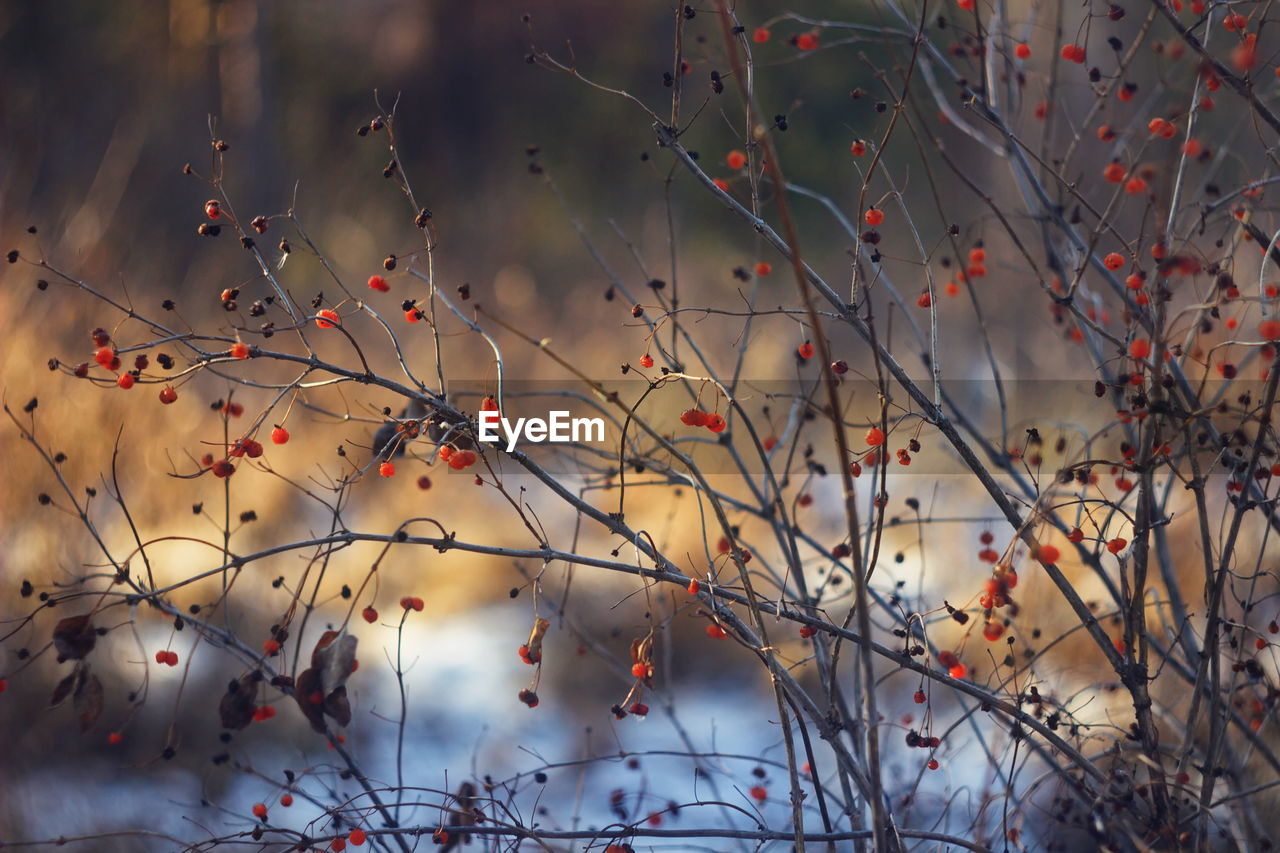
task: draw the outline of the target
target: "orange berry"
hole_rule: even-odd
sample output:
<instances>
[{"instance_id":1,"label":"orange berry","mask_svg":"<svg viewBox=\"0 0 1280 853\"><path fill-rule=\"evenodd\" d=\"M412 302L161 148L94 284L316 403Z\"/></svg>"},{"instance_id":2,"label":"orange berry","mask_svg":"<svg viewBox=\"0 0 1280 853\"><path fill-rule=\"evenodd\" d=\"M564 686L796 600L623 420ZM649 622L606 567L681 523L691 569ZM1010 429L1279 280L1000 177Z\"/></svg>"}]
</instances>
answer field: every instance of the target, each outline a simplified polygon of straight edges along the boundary
<instances>
[{"instance_id":1,"label":"orange berry","mask_svg":"<svg viewBox=\"0 0 1280 853\"><path fill-rule=\"evenodd\" d=\"M745 153L739 150L734 150L729 152L726 158L726 163L731 170L737 171L743 169L747 162L747 157Z\"/></svg>"},{"instance_id":2,"label":"orange berry","mask_svg":"<svg viewBox=\"0 0 1280 853\"><path fill-rule=\"evenodd\" d=\"M646 678L649 674L649 667L643 663L634 663L631 669L632 675L636 678Z\"/></svg>"},{"instance_id":3,"label":"orange berry","mask_svg":"<svg viewBox=\"0 0 1280 853\"><path fill-rule=\"evenodd\" d=\"M1139 360L1147 358L1151 352L1151 345L1150 341L1144 338L1139 338L1131 342L1129 350L1132 358Z\"/></svg>"},{"instance_id":4,"label":"orange berry","mask_svg":"<svg viewBox=\"0 0 1280 853\"><path fill-rule=\"evenodd\" d=\"M135 377L130 373L121 373L117 379L117 386L126 390L132 388L135 383Z\"/></svg>"},{"instance_id":5,"label":"orange berry","mask_svg":"<svg viewBox=\"0 0 1280 853\"><path fill-rule=\"evenodd\" d=\"M690 581L687 590L690 595L696 595L701 591L701 586L698 580L695 579Z\"/></svg>"},{"instance_id":6,"label":"orange berry","mask_svg":"<svg viewBox=\"0 0 1280 853\"><path fill-rule=\"evenodd\" d=\"M865 214L865 221L872 226L877 226L883 223L885 217L883 211L877 208L873 207L867 210Z\"/></svg>"},{"instance_id":7,"label":"orange berry","mask_svg":"<svg viewBox=\"0 0 1280 853\"><path fill-rule=\"evenodd\" d=\"M806 341L797 348L797 352L800 358L807 360L813 357L815 349L811 342Z\"/></svg>"},{"instance_id":8,"label":"orange berry","mask_svg":"<svg viewBox=\"0 0 1280 853\"><path fill-rule=\"evenodd\" d=\"M1127 288L1134 290L1141 290L1145 282L1145 274L1141 272L1134 272L1127 277L1125 281Z\"/></svg>"},{"instance_id":9,"label":"orange berry","mask_svg":"<svg viewBox=\"0 0 1280 853\"><path fill-rule=\"evenodd\" d=\"M1058 548L1050 544L1042 544L1036 550L1035 557L1043 562L1052 564L1057 562L1061 556Z\"/></svg>"},{"instance_id":10,"label":"orange berry","mask_svg":"<svg viewBox=\"0 0 1280 853\"><path fill-rule=\"evenodd\" d=\"M290 434L287 429L282 426L276 426L272 431L271 436L272 442L278 445L286 444L290 438Z\"/></svg>"},{"instance_id":11,"label":"orange berry","mask_svg":"<svg viewBox=\"0 0 1280 853\"><path fill-rule=\"evenodd\" d=\"M1125 262L1123 256L1118 253L1113 252L1106 255L1103 262L1107 269L1114 271L1123 267Z\"/></svg>"},{"instance_id":12,"label":"orange berry","mask_svg":"<svg viewBox=\"0 0 1280 853\"><path fill-rule=\"evenodd\" d=\"M795 42L797 49L804 51L808 51L816 49L819 44L818 38L814 34L808 33L804 33L797 36Z\"/></svg>"},{"instance_id":13,"label":"orange berry","mask_svg":"<svg viewBox=\"0 0 1280 853\"><path fill-rule=\"evenodd\" d=\"M379 469L380 475L384 477L392 477L395 473L395 467L393 463L389 461L387 461L380 464Z\"/></svg>"},{"instance_id":14,"label":"orange berry","mask_svg":"<svg viewBox=\"0 0 1280 853\"><path fill-rule=\"evenodd\" d=\"M1123 165L1117 161L1112 161L1103 171L1103 175L1106 181L1113 183L1119 183L1123 181L1127 173Z\"/></svg>"},{"instance_id":15,"label":"orange berry","mask_svg":"<svg viewBox=\"0 0 1280 853\"><path fill-rule=\"evenodd\" d=\"M268 814L268 810L265 804L261 803L256 803L252 808L253 815L260 820L265 820Z\"/></svg>"},{"instance_id":16,"label":"orange berry","mask_svg":"<svg viewBox=\"0 0 1280 853\"><path fill-rule=\"evenodd\" d=\"M865 438L866 444L873 447L883 445L885 440L885 435L883 431L876 426L868 430Z\"/></svg>"},{"instance_id":17,"label":"orange berry","mask_svg":"<svg viewBox=\"0 0 1280 853\"><path fill-rule=\"evenodd\" d=\"M1134 176L1127 181L1124 188L1126 193L1132 195L1137 195L1146 191L1148 187L1147 182L1142 177Z\"/></svg>"},{"instance_id":18,"label":"orange berry","mask_svg":"<svg viewBox=\"0 0 1280 853\"><path fill-rule=\"evenodd\" d=\"M323 328L333 328L341 323L340 318L336 311L329 309L324 309L319 311L315 322L318 327Z\"/></svg>"},{"instance_id":19,"label":"orange berry","mask_svg":"<svg viewBox=\"0 0 1280 853\"><path fill-rule=\"evenodd\" d=\"M276 639L272 638L264 641L262 645L264 652L270 655L277 653L280 648L280 644Z\"/></svg>"},{"instance_id":20,"label":"orange berry","mask_svg":"<svg viewBox=\"0 0 1280 853\"><path fill-rule=\"evenodd\" d=\"M760 44L768 42L771 36L770 31L766 28L760 27L755 29L752 36L754 42Z\"/></svg>"},{"instance_id":21,"label":"orange berry","mask_svg":"<svg viewBox=\"0 0 1280 853\"><path fill-rule=\"evenodd\" d=\"M370 289L380 292L389 292L390 286L386 279L380 275L373 275L369 277L367 284Z\"/></svg>"},{"instance_id":22,"label":"orange berry","mask_svg":"<svg viewBox=\"0 0 1280 853\"><path fill-rule=\"evenodd\" d=\"M757 785L750 788L749 793L752 798L760 802L764 802L768 796L767 790L762 786Z\"/></svg>"},{"instance_id":23,"label":"orange berry","mask_svg":"<svg viewBox=\"0 0 1280 853\"><path fill-rule=\"evenodd\" d=\"M1262 320L1259 325L1259 332L1263 339L1268 340L1280 340L1280 320L1272 318Z\"/></svg>"},{"instance_id":24,"label":"orange berry","mask_svg":"<svg viewBox=\"0 0 1280 853\"><path fill-rule=\"evenodd\" d=\"M242 342L236 342L230 349L230 356L236 359L247 359L250 354L250 349L248 345Z\"/></svg>"},{"instance_id":25,"label":"orange berry","mask_svg":"<svg viewBox=\"0 0 1280 853\"><path fill-rule=\"evenodd\" d=\"M755 272L757 276L764 277L770 275L772 271L772 266L768 263L760 260L755 266Z\"/></svg>"}]
</instances>

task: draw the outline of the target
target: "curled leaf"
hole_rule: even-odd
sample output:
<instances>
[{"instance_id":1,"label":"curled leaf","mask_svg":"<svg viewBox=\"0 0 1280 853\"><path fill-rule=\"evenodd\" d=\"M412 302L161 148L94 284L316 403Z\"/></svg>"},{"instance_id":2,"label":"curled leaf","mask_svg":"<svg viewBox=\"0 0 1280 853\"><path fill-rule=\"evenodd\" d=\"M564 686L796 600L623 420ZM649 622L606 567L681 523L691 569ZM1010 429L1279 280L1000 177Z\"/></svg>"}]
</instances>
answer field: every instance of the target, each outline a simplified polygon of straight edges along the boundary
<instances>
[{"instance_id":1,"label":"curled leaf","mask_svg":"<svg viewBox=\"0 0 1280 853\"><path fill-rule=\"evenodd\" d=\"M102 713L104 706L104 690L102 684L95 674L88 673L86 669L76 688L74 695L73 703L78 719L81 733L88 732L94 727Z\"/></svg>"},{"instance_id":2,"label":"curled leaf","mask_svg":"<svg viewBox=\"0 0 1280 853\"><path fill-rule=\"evenodd\" d=\"M294 697L302 712L315 732L323 734L326 729L323 710L324 694L321 688L321 677L317 669L311 668L300 673L295 682Z\"/></svg>"},{"instance_id":3,"label":"curled leaf","mask_svg":"<svg viewBox=\"0 0 1280 853\"><path fill-rule=\"evenodd\" d=\"M63 703L71 694L77 683L83 676L82 671L78 668L62 679L55 688L50 700L50 708L56 707Z\"/></svg>"},{"instance_id":4,"label":"curled leaf","mask_svg":"<svg viewBox=\"0 0 1280 853\"><path fill-rule=\"evenodd\" d=\"M545 618L537 617L534 622L529 638L525 655L528 660L533 663L540 663L542 659L542 646L545 635L551 624Z\"/></svg>"},{"instance_id":5,"label":"curled leaf","mask_svg":"<svg viewBox=\"0 0 1280 853\"><path fill-rule=\"evenodd\" d=\"M64 618L55 625L52 638L55 647L61 659L80 660L87 656L95 646L97 635L89 614Z\"/></svg>"}]
</instances>

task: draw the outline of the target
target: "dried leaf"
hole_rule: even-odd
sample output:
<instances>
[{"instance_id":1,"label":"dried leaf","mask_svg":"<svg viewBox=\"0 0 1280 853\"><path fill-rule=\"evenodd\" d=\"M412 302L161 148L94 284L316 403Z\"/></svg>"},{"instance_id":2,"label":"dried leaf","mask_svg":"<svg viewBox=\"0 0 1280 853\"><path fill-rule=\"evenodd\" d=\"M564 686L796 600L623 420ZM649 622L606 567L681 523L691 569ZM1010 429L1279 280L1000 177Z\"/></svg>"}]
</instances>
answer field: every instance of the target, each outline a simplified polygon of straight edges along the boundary
<instances>
[{"instance_id":1,"label":"dried leaf","mask_svg":"<svg viewBox=\"0 0 1280 853\"><path fill-rule=\"evenodd\" d=\"M534 663L540 663L542 659L542 646L545 635L551 624L545 618L537 617L534 622L527 645L527 658Z\"/></svg>"},{"instance_id":2,"label":"dried leaf","mask_svg":"<svg viewBox=\"0 0 1280 853\"><path fill-rule=\"evenodd\" d=\"M320 674L314 669L307 669L298 675L294 689L294 697L304 715L308 720L312 728L318 733L324 733L326 729L323 710L324 702Z\"/></svg>"},{"instance_id":3,"label":"dried leaf","mask_svg":"<svg viewBox=\"0 0 1280 853\"><path fill-rule=\"evenodd\" d=\"M348 726L351 720L351 711L345 686L341 686L329 693L324 702L324 711L334 718L340 726Z\"/></svg>"},{"instance_id":4,"label":"dried leaf","mask_svg":"<svg viewBox=\"0 0 1280 853\"><path fill-rule=\"evenodd\" d=\"M325 631L312 653L312 668L321 674L321 689L327 695L343 686L352 671L356 657L357 638L344 632Z\"/></svg>"},{"instance_id":5,"label":"dried leaf","mask_svg":"<svg viewBox=\"0 0 1280 853\"><path fill-rule=\"evenodd\" d=\"M228 689L220 701L219 711L223 728L231 730L243 730L251 723L258 704L259 680L253 671L237 681L230 682Z\"/></svg>"},{"instance_id":6,"label":"dried leaf","mask_svg":"<svg viewBox=\"0 0 1280 853\"><path fill-rule=\"evenodd\" d=\"M104 706L104 690L102 684L95 674L86 673L77 686L74 696L73 704L79 720L79 724L81 733L88 732L94 727L102 713Z\"/></svg>"},{"instance_id":7,"label":"dried leaf","mask_svg":"<svg viewBox=\"0 0 1280 853\"><path fill-rule=\"evenodd\" d=\"M88 614L63 618L53 629L53 643L61 659L79 660L88 655L96 644L96 631Z\"/></svg>"},{"instance_id":8,"label":"dried leaf","mask_svg":"<svg viewBox=\"0 0 1280 853\"><path fill-rule=\"evenodd\" d=\"M73 689L77 686L77 682L82 678L83 672L78 668L62 679L55 688L51 697L50 704L51 708L56 707L63 703L71 694Z\"/></svg>"}]
</instances>

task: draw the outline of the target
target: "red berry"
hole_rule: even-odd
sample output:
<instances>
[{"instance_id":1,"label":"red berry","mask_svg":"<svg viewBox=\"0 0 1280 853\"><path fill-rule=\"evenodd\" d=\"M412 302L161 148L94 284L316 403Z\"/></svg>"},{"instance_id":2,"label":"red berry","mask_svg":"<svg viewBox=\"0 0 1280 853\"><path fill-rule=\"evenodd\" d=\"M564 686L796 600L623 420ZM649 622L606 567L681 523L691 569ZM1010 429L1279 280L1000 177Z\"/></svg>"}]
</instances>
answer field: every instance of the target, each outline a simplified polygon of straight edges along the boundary
<instances>
[{"instance_id":1,"label":"red berry","mask_svg":"<svg viewBox=\"0 0 1280 853\"><path fill-rule=\"evenodd\" d=\"M798 347L797 351L800 358L806 360L812 358L815 352L815 349L811 342L807 341Z\"/></svg>"},{"instance_id":2,"label":"red berry","mask_svg":"<svg viewBox=\"0 0 1280 853\"><path fill-rule=\"evenodd\" d=\"M287 429L282 426L276 426L272 431L271 436L272 442L278 445L286 444L289 441L290 435Z\"/></svg>"},{"instance_id":3,"label":"red berry","mask_svg":"<svg viewBox=\"0 0 1280 853\"><path fill-rule=\"evenodd\" d=\"M760 27L755 29L752 36L754 42L760 44L768 42L772 33L766 28Z\"/></svg>"},{"instance_id":4,"label":"red berry","mask_svg":"<svg viewBox=\"0 0 1280 853\"><path fill-rule=\"evenodd\" d=\"M690 595L697 595L701 590L701 586L698 580L695 579L690 581L687 590Z\"/></svg>"},{"instance_id":5,"label":"red berry","mask_svg":"<svg viewBox=\"0 0 1280 853\"><path fill-rule=\"evenodd\" d=\"M757 785L752 787L749 791L750 796L754 799L760 802L764 802L768 796L767 790L762 786Z\"/></svg>"},{"instance_id":6,"label":"red berry","mask_svg":"<svg viewBox=\"0 0 1280 853\"><path fill-rule=\"evenodd\" d=\"M916 704L923 704L927 701L927 697L923 690L917 690L914 694L913 699Z\"/></svg>"},{"instance_id":7,"label":"red berry","mask_svg":"<svg viewBox=\"0 0 1280 853\"><path fill-rule=\"evenodd\" d=\"M340 318L336 311L329 309L323 309L318 312L315 322L318 327L328 329L341 324Z\"/></svg>"},{"instance_id":8,"label":"red berry","mask_svg":"<svg viewBox=\"0 0 1280 853\"><path fill-rule=\"evenodd\" d=\"M280 648L280 644L276 639L272 638L264 641L262 646L264 651L269 655L277 653Z\"/></svg>"},{"instance_id":9,"label":"red berry","mask_svg":"<svg viewBox=\"0 0 1280 853\"><path fill-rule=\"evenodd\" d=\"M939 762L935 759L930 759L927 765L930 770L937 770L939 766Z\"/></svg>"},{"instance_id":10,"label":"red berry","mask_svg":"<svg viewBox=\"0 0 1280 853\"><path fill-rule=\"evenodd\" d=\"M1070 542L1075 543L1079 543L1083 541L1084 537L1083 531L1078 527L1072 528L1067 537Z\"/></svg>"},{"instance_id":11,"label":"red berry","mask_svg":"<svg viewBox=\"0 0 1280 853\"><path fill-rule=\"evenodd\" d=\"M809 639L817 632L812 626L804 625L799 630L800 637L804 639Z\"/></svg>"},{"instance_id":12,"label":"red berry","mask_svg":"<svg viewBox=\"0 0 1280 853\"><path fill-rule=\"evenodd\" d=\"M348 835L347 839L352 846L362 846L366 840L366 832L359 828L355 828Z\"/></svg>"},{"instance_id":13,"label":"red berry","mask_svg":"<svg viewBox=\"0 0 1280 853\"><path fill-rule=\"evenodd\" d=\"M631 669L632 675L636 678L645 678L649 676L649 667L643 663L634 663Z\"/></svg>"},{"instance_id":14,"label":"red berry","mask_svg":"<svg viewBox=\"0 0 1280 853\"><path fill-rule=\"evenodd\" d=\"M1140 360L1147 358L1151 352L1151 342L1143 337L1132 341L1129 349L1131 357L1135 359Z\"/></svg>"},{"instance_id":15,"label":"red berry","mask_svg":"<svg viewBox=\"0 0 1280 853\"><path fill-rule=\"evenodd\" d=\"M1003 623L997 622L989 622L984 625L983 634L984 638L990 642L995 642L1001 638L1005 630Z\"/></svg>"},{"instance_id":16,"label":"red berry","mask_svg":"<svg viewBox=\"0 0 1280 853\"><path fill-rule=\"evenodd\" d=\"M1280 320L1274 319L1266 319L1260 322L1259 327L1259 333L1264 340L1275 340L1280 339Z\"/></svg>"},{"instance_id":17,"label":"red berry","mask_svg":"<svg viewBox=\"0 0 1280 853\"><path fill-rule=\"evenodd\" d=\"M1024 43L1016 46L1015 51L1017 58L1025 60L1031 56L1031 51L1028 45Z\"/></svg>"},{"instance_id":18,"label":"red berry","mask_svg":"<svg viewBox=\"0 0 1280 853\"><path fill-rule=\"evenodd\" d=\"M640 366L644 368L650 368L653 366L654 362L651 356L647 352L640 357L639 362Z\"/></svg>"},{"instance_id":19,"label":"red berry","mask_svg":"<svg viewBox=\"0 0 1280 853\"><path fill-rule=\"evenodd\" d=\"M395 473L395 467L393 463L389 461L387 461L380 464L379 469L380 475L384 477L392 477Z\"/></svg>"},{"instance_id":20,"label":"red berry","mask_svg":"<svg viewBox=\"0 0 1280 853\"><path fill-rule=\"evenodd\" d=\"M205 203L204 209L206 216L211 220L219 218L221 214L219 201L215 200L210 200Z\"/></svg>"},{"instance_id":21,"label":"red berry","mask_svg":"<svg viewBox=\"0 0 1280 853\"><path fill-rule=\"evenodd\" d=\"M747 161L747 157L745 153L739 150L734 150L729 152L726 158L726 163L731 170L738 171L745 167Z\"/></svg>"},{"instance_id":22,"label":"red berry","mask_svg":"<svg viewBox=\"0 0 1280 853\"><path fill-rule=\"evenodd\" d=\"M168 651L166 654L166 658L165 663L171 667L176 667L179 662L179 655L174 651Z\"/></svg>"},{"instance_id":23,"label":"red berry","mask_svg":"<svg viewBox=\"0 0 1280 853\"><path fill-rule=\"evenodd\" d=\"M368 280L368 287L373 290L380 292L387 292L390 288L389 284L384 277L377 275L371 275Z\"/></svg>"},{"instance_id":24,"label":"red berry","mask_svg":"<svg viewBox=\"0 0 1280 853\"><path fill-rule=\"evenodd\" d=\"M247 359L250 354L250 349L248 345L242 342L236 342L230 349L229 354L236 359Z\"/></svg>"},{"instance_id":25,"label":"red berry","mask_svg":"<svg viewBox=\"0 0 1280 853\"><path fill-rule=\"evenodd\" d=\"M121 373L117 379L117 386L126 390L132 388L135 383L135 377L130 373Z\"/></svg>"},{"instance_id":26,"label":"red berry","mask_svg":"<svg viewBox=\"0 0 1280 853\"><path fill-rule=\"evenodd\" d=\"M168 405L176 401L177 397L176 391L171 386L165 386L159 393L159 398L162 403Z\"/></svg>"},{"instance_id":27,"label":"red berry","mask_svg":"<svg viewBox=\"0 0 1280 853\"><path fill-rule=\"evenodd\" d=\"M755 272L757 276L764 277L770 275L772 271L772 266L768 263L760 260L755 266Z\"/></svg>"},{"instance_id":28,"label":"red berry","mask_svg":"<svg viewBox=\"0 0 1280 853\"><path fill-rule=\"evenodd\" d=\"M867 148L866 141L859 139L853 142L850 149L852 154L859 157L865 155Z\"/></svg>"},{"instance_id":29,"label":"red berry","mask_svg":"<svg viewBox=\"0 0 1280 853\"><path fill-rule=\"evenodd\" d=\"M215 477L220 478L225 478L229 477L235 472L235 468L229 461L224 459L216 462L211 466L211 470Z\"/></svg>"},{"instance_id":30,"label":"red berry","mask_svg":"<svg viewBox=\"0 0 1280 853\"><path fill-rule=\"evenodd\" d=\"M1124 257L1118 253L1112 252L1105 256L1104 261L1106 268L1113 271L1118 270L1124 266Z\"/></svg>"},{"instance_id":31,"label":"red berry","mask_svg":"<svg viewBox=\"0 0 1280 853\"><path fill-rule=\"evenodd\" d=\"M818 39L814 34L808 33L804 33L797 36L795 42L797 49L804 51L808 51L816 49L819 43Z\"/></svg>"},{"instance_id":32,"label":"red berry","mask_svg":"<svg viewBox=\"0 0 1280 853\"><path fill-rule=\"evenodd\" d=\"M260 820L266 820L268 812L266 805L262 803L256 803L252 808L253 815Z\"/></svg>"},{"instance_id":33,"label":"red berry","mask_svg":"<svg viewBox=\"0 0 1280 853\"><path fill-rule=\"evenodd\" d=\"M111 732L107 738L108 743L112 745L117 745L123 741L123 735L119 732Z\"/></svg>"},{"instance_id":34,"label":"red berry","mask_svg":"<svg viewBox=\"0 0 1280 853\"><path fill-rule=\"evenodd\" d=\"M727 422L719 413L709 415L707 420L706 427L714 433L721 433L727 426Z\"/></svg>"},{"instance_id":35,"label":"red berry","mask_svg":"<svg viewBox=\"0 0 1280 853\"><path fill-rule=\"evenodd\" d=\"M1035 557L1045 563L1053 564L1059 560L1060 556L1059 549L1055 546L1047 544L1043 544L1038 547L1035 552Z\"/></svg>"},{"instance_id":36,"label":"red berry","mask_svg":"<svg viewBox=\"0 0 1280 853\"><path fill-rule=\"evenodd\" d=\"M883 211L877 208L873 207L867 210L864 218L868 225L875 226L882 224L885 218Z\"/></svg>"},{"instance_id":37,"label":"red berry","mask_svg":"<svg viewBox=\"0 0 1280 853\"><path fill-rule=\"evenodd\" d=\"M165 664L167 657L167 652L164 650L160 650L156 652L155 657L156 662L160 664Z\"/></svg>"},{"instance_id":38,"label":"red berry","mask_svg":"<svg viewBox=\"0 0 1280 853\"><path fill-rule=\"evenodd\" d=\"M367 606L362 611L362 618L369 623L374 623L378 618L378 612L373 606Z\"/></svg>"},{"instance_id":39,"label":"red berry","mask_svg":"<svg viewBox=\"0 0 1280 853\"><path fill-rule=\"evenodd\" d=\"M728 637L728 633L721 625L713 623L706 628L706 634L710 637L716 639L723 639Z\"/></svg>"},{"instance_id":40,"label":"red berry","mask_svg":"<svg viewBox=\"0 0 1280 853\"><path fill-rule=\"evenodd\" d=\"M868 430L865 440L867 445L872 446L879 446L884 444L885 438L884 432L878 428L874 427Z\"/></svg>"},{"instance_id":41,"label":"red berry","mask_svg":"<svg viewBox=\"0 0 1280 853\"><path fill-rule=\"evenodd\" d=\"M1119 536L1108 541L1106 545L1108 551L1113 554L1117 554L1127 546L1127 540Z\"/></svg>"}]
</instances>

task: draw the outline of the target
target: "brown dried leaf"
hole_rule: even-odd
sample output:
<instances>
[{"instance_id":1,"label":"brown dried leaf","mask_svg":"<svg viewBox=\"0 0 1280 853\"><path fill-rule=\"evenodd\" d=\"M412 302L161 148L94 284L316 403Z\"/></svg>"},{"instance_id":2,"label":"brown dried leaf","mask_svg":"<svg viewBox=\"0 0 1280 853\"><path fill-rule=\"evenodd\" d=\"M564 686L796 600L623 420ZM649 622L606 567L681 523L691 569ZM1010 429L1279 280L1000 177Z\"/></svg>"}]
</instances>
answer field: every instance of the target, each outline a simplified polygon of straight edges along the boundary
<instances>
[{"instance_id":1,"label":"brown dried leaf","mask_svg":"<svg viewBox=\"0 0 1280 853\"><path fill-rule=\"evenodd\" d=\"M528 653L528 659L536 663L540 663L542 659L542 647L545 635L550 625L549 621L544 618L538 617L534 622L527 645Z\"/></svg>"},{"instance_id":2,"label":"brown dried leaf","mask_svg":"<svg viewBox=\"0 0 1280 853\"><path fill-rule=\"evenodd\" d=\"M77 683L83 675L82 671L78 668L62 679L55 688L51 697L50 704L51 708L56 707L63 703L71 694Z\"/></svg>"},{"instance_id":3,"label":"brown dried leaf","mask_svg":"<svg viewBox=\"0 0 1280 853\"><path fill-rule=\"evenodd\" d=\"M324 711L334 718L337 723L342 726L348 726L351 720L351 711L345 686L340 686L326 696L324 704Z\"/></svg>"},{"instance_id":4,"label":"brown dried leaf","mask_svg":"<svg viewBox=\"0 0 1280 853\"><path fill-rule=\"evenodd\" d=\"M79 720L81 734L90 731L96 724L104 708L104 690L102 684L95 674L86 673L77 686L74 696L73 704Z\"/></svg>"},{"instance_id":5,"label":"brown dried leaf","mask_svg":"<svg viewBox=\"0 0 1280 853\"><path fill-rule=\"evenodd\" d=\"M220 701L219 711L223 728L231 730L243 730L251 723L258 704L259 680L252 671L237 681L230 682L228 689Z\"/></svg>"},{"instance_id":6,"label":"brown dried leaf","mask_svg":"<svg viewBox=\"0 0 1280 853\"><path fill-rule=\"evenodd\" d=\"M327 631L322 636L312 653L312 668L320 672L322 689L327 695L342 687L353 670L356 657L357 638L344 632Z\"/></svg>"},{"instance_id":7,"label":"brown dried leaf","mask_svg":"<svg viewBox=\"0 0 1280 853\"><path fill-rule=\"evenodd\" d=\"M324 733L326 729L323 712L324 704L324 695L322 691L321 676L315 669L307 669L298 675L294 689L294 697L304 715L308 720L312 728L318 733Z\"/></svg>"},{"instance_id":8,"label":"brown dried leaf","mask_svg":"<svg viewBox=\"0 0 1280 853\"><path fill-rule=\"evenodd\" d=\"M96 631L88 614L64 618L55 625L52 638L55 648L62 659L80 660L89 655L96 643Z\"/></svg>"}]
</instances>

